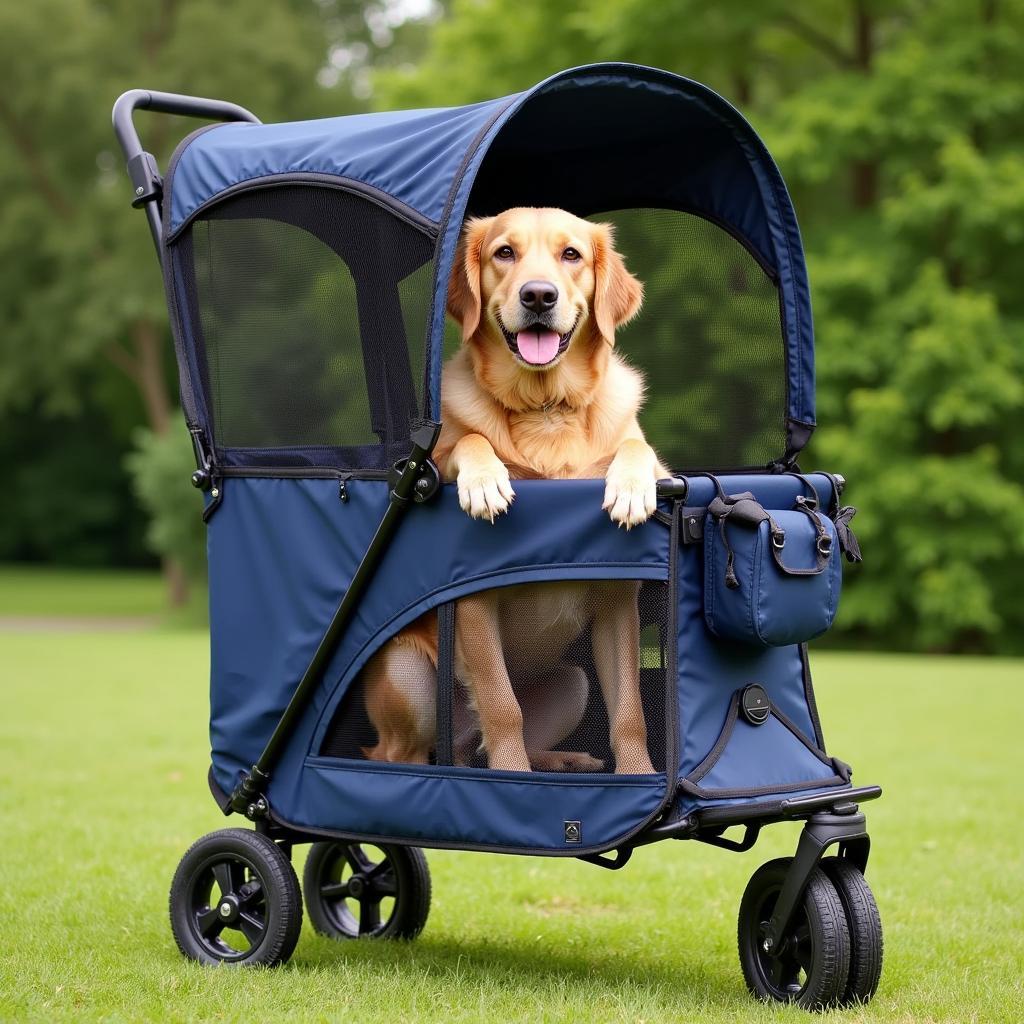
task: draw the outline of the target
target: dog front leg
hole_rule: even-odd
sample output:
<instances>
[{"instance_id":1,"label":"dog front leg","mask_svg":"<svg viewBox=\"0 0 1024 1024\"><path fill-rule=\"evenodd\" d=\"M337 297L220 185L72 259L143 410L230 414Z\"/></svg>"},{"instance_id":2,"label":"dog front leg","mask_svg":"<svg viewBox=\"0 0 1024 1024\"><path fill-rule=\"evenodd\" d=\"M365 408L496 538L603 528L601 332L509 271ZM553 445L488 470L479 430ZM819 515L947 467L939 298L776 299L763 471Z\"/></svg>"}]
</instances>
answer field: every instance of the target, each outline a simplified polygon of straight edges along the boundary
<instances>
[{"instance_id":1,"label":"dog front leg","mask_svg":"<svg viewBox=\"0 0 1024 1024\"><path fill-rule=\"evenodd\" d=\"M654 511L657 503L656 485L661 471L655 451L641 438L627 438L619 447L608 469L606 477L606 488L602 507L608 511L613 522L628 529L645 522Z\"/></svg>"},{"instance_id":2,"label":"dog front leg","mask_svg":"<svg viewBox=\"0 0 1024 1024\"><path fill-rule=\"evenodd\" d=\"M469 690L479 719L484 749L487 753L489 767L493 769L519 771L532 770L525 748L522 711L512 688L502 648L498 619L498 599L491 591L460 598L456 605L455 626L456 673Z\"/></svg>"},{"instance_id":3,"label":"dog front leg","mask_svg":"<svg viewBox=\"0 0 1024 1024\"><path fill-rule=\"evenodd\" d=\"M498 457L489 441L480 434L466 434L454 445L445 470L447 476L455 475L461 508L474 518L485 518L493 523L495 516L506 512L515 495L511 485L508 470Z\"/></svg>"},{"instance_id":4,"label":"dog front leg","mask_svg":"<svg viewBox=\"0 0 1024 1024\"><path fill-rule=\"evenodd\" d=\"M596 609L592 627L592 643L594 659L610 722L610 745L614 755L616 773L645 774L655 772L647 748L647 733L639 682L639 644L640 630L638 604L639 584L626 582L604 585L596 593Z\"/></svg>"}]
</instances>

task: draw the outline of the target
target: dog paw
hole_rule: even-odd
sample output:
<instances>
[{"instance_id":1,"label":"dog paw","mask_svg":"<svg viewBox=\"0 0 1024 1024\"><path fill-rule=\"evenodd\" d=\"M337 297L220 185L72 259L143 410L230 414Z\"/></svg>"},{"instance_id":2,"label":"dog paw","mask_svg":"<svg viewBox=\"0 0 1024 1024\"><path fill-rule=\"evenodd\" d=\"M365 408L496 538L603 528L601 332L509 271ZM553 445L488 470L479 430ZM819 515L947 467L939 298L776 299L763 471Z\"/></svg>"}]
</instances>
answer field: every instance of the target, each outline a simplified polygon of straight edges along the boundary
<instances>
[{"instance_id":1,"label":"dog paw","mask_svg":"<svg viewBox=\"0 0 1024 1024\"><path fill-rule=\"evenodd\" d=\"M486 519L493 523L496 516L506 512L515 496L510 480L507 468L495 458L492 463L483 467L460 471L457 478L460 507L473 518Z\"/></svg>"},{"instance_id":2,"label":"dog paw","mask_svg":"<svg viewBox=\"0 0 1024 1024\"><path fill-rule=\"evenodd\" d=\"M533 771L574 773L597 772L603 771L604 762L585 752L537 751L528 753Z\"/></svg>"},{"instance_id":3,"label":"dog paw","mask_svg":"<svg viewBox=\"0 0 1024 1024\"><path fill-rule=\"evenodd\" d=\"M646 521L655 510L657 501L655 476L642 476L618 472L613 464L606 479L606 487L602 508L607 510L613 522L628 529Z\"/></svg>"}]
</instances>

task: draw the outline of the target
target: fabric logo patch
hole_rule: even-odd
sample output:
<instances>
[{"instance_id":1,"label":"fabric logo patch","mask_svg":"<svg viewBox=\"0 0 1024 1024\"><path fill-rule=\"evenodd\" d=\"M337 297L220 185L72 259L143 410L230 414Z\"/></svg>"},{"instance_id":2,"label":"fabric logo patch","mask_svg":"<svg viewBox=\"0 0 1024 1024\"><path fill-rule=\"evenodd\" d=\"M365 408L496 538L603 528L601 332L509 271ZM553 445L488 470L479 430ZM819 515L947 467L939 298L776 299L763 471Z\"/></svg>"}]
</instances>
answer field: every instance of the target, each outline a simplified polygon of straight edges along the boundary
<instances>
[{"instance_id":1,"label":"fabric logo patch","mask_svg":"<svg viewBox=\"0 0 1024 1024\"><path fill-rule=\"evenodd\" d=\"M582 830L580 821L572 821L566 820L564 823L564 841L568 844L577 844L582 842Z\"/></svg>"}]
</instances>

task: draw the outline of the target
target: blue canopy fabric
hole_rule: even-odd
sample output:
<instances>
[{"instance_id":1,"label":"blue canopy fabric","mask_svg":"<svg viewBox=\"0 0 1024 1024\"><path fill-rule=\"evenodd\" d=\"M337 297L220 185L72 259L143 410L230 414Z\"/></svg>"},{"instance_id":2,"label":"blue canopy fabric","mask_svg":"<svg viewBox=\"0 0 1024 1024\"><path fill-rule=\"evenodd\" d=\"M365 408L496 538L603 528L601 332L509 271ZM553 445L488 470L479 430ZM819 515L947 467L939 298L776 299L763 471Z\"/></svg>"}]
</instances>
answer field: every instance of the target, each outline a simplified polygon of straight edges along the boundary
<instances>
[{"instance_id":1,"label":"blue canopy fabric","mask_svg":"<svg viewBox=\"0 0 1024 1024\"><path fill-rule=\"evenodd\" d=\"M202 129L185 140L171 161L166 186L165 240L170 244L203 209L243 189L328 177L369 193L438 238L433 309L429 331L428 413L438 413L446 289L461 226L467 213L490 213L514 205L560 205L582 216L630 207L658 207L688 211L709 219L740 240L779 286L787 360L787 413L791 438L801 448L814 423L813 333L808 285L799 230L786 186L769 153L747 121L727 101L699 83L663 71L630 64L610 63L565 70L519 94L462 107L365 114L284 124L230 123Z\"/></svg>"}]
</instances>

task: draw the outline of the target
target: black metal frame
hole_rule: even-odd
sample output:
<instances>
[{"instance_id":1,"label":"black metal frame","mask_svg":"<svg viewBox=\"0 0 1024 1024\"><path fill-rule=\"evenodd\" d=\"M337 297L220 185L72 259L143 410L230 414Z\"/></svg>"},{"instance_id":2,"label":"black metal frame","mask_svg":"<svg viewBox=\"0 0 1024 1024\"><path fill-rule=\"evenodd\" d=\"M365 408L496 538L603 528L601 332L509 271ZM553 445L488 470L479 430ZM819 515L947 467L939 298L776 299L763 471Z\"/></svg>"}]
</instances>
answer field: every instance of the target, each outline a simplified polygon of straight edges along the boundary
<instances>
[{"instance_id":1,"label":"black metal frame","mask_svg":"<svg viewBox=\"0 0 1024 1024\"><path fill-rule=\"evenodd\" d=\"M133 187L132 207L144 208L159 261L163 262L161 250L163 181L158 165L152 154L144 150L133 121L134 111L141 109L213 121L262 123L257 116L245 108L230 102L152 90L134 89L123 93L115 102L112 113L113 129L127 162L127 171Z\"/></svg>"}]
</instances>

